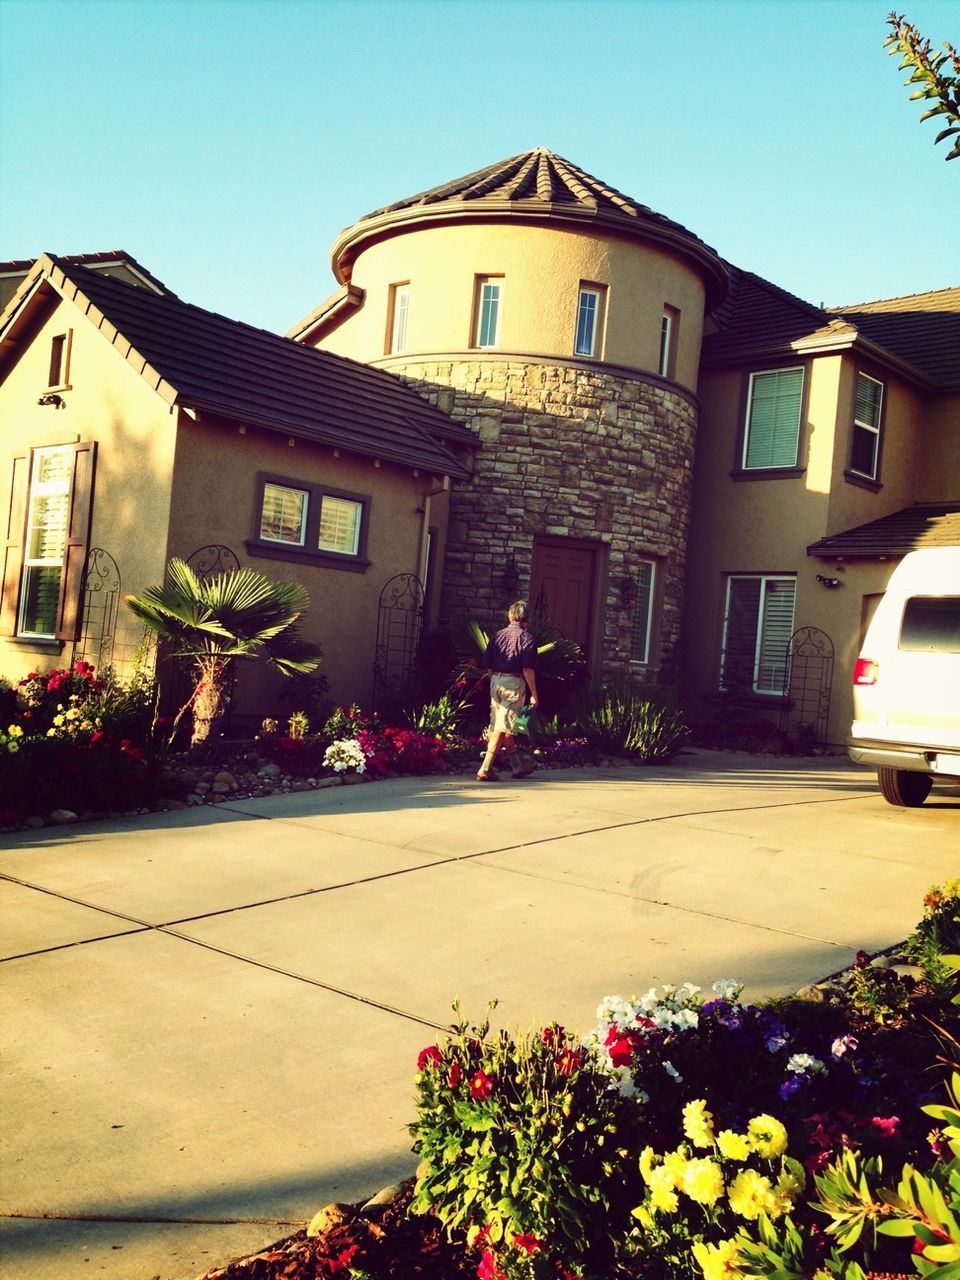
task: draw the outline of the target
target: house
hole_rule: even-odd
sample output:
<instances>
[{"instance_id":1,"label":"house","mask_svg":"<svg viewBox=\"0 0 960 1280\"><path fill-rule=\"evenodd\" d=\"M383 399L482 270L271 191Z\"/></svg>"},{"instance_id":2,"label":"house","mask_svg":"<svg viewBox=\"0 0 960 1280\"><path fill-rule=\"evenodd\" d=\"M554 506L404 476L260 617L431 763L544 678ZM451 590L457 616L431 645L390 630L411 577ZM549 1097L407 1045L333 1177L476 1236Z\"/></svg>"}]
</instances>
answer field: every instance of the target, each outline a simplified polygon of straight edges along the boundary
<instances>
[{"instance_id":1,"label":"house","mask_svg":"<svg viewBox=\"0 0 960 1280\"><path fill-rule=\"evenodd\" d=\"M694 234L541 147L377 210L340 233L331 253L338 290L290 331L289 337L393 373L470 428L480 446L469 482L452 490L441 617L469 611L493 622L512 595L528 595L536 611L583 644L594 671L627 672L681 688L691 719L737 713L773 721L806 738L842 744L850 722L850 672L865 622L899 555L933 538L960 539L960 288L833 310L819 309L724 261ZM857 532L880 521L876 539Z\"/></svg>"},{"instance_id":2,"label":"house","mask_svg":"<svg viewBox=\"0 0 960 1280\"><path fill-rule=\"evenodd\" d=\"M471 433L387 373L202 310L178 299L126 254L64 259L45 255L31 264L5 264L0 279L21 279L0 318L0 480L8 508L0 612L0 674L9 680L83 658L128 675L136 661L143 631L119 601L162 580L168 558L180 555L203 573L215 567L252 566L273 579L298 581L311 596L302 634L323 647L323 665L333 697L370 699L376 675L407 659L408 631L381 627L381 607L404 605L397 584L428 583L442 565L451 482L465 480L474 444ZM249 673L238 687L237 712L247 726L277 709L268 673ZM427 599L427 617L436 616L439 601Z\"/></svg>"}]
</instances>

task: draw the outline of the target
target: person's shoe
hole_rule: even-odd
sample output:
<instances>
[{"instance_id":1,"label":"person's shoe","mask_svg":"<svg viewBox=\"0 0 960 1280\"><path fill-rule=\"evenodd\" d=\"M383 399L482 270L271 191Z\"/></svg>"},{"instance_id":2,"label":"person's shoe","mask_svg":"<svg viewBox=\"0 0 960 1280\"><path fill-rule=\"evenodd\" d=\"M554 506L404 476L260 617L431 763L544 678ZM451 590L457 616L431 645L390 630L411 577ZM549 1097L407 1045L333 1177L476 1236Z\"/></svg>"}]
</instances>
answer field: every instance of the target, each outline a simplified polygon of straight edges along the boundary
<instances>
[{"instance_id":1,"label":"person's shoe","mask_svg":"<svg viewBox=\"0 0 960 1280\"><path fill-rule=\"evenodd\" d=\"M513 772L512 777L515 779L523 779L531 776L534 771L532 767L528 766L525 766Z\"/></svg>"},{"instance_id":2,"label":"person's shoe","mask_svg":"<svg viewBox=\"0 0 960 1280\"><path fill-rule=\"evenodd\" d=\"M481 770L476 776L477 780L483 782L495 782L499 781L499 775L492 770Z\"/></svg>"}]
</instances>

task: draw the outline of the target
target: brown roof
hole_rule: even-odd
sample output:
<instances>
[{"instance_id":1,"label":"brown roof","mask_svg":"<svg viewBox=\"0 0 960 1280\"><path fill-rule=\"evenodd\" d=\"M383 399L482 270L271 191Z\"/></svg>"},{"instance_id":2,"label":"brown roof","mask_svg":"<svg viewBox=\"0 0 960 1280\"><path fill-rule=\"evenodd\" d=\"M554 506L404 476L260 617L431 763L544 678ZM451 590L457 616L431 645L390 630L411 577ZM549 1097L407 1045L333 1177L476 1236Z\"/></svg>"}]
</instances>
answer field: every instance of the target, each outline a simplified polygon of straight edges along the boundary
<instances>
[{"instance_id":1,"label":"brown roof","mask_svg":"<svg viewBox=\"0 0 960 1280\"><path fill-rule=\"evenodd\" d=\"M443 445L474 446L473 434L388 373L220 316L169 296L158 295L65 260L44 258L37 265L61 295L74 299L88 317L170 404L178 404L321 442L328 445L435 473L464 477L468 472ZM8 328L23 306L26 284L7 310Z\"/></svg>"},{"instance_id":2,"label":"brown roof","mask_svg":"<svg viewBox=\"0 0 960 1280\"><path fill-rule=\"evenodd\" d=\"M860 333L919 368L938 389L960 388L960 286L936 291L848 306L828 308L829 312L854 324Z\"/></svg>"},{"instance_id":3,"label":"brown roof","mask_svg":"<svg viewBox=\"0 0 960 1280\"><path fill-rule=\"evenodd\" d=\"M832 558L901 556L920 547L960 545L960 502L915 505L868 523L822 539L807 547L807 555Z\"/></svg>"},{"instance_id":4,"label":"brown roof","mask_svg":"<svg viewBox=\"0 0 960 1280\"><path fill-rule=\"evenodd\" d=\"M715 330L705 337L703 344L703 363L716 363L791 350L794 344L829 326L833 318L823 310L795 296L757 275L729 265L731 285L724 302L711 315Z\"/></svg>"},{"instance_id":5,"label":"brown roof","mask_svg":"<svg viewBox=\"0 0 960 1280\"><path fill-rule=\"evenodd\" d=\"M717 253L686 228L629 197L545 148L538 147L376 210L342 232L331 252L334 270L340 282L348 281L353 261L363 244L418 222L446 221L476 218L499 220L506 216L532 220L547 219L589 226L665 243L697 265L704 278L712 307L720 301L726 289L726 271Z\"/></svg>"}]
</instances>

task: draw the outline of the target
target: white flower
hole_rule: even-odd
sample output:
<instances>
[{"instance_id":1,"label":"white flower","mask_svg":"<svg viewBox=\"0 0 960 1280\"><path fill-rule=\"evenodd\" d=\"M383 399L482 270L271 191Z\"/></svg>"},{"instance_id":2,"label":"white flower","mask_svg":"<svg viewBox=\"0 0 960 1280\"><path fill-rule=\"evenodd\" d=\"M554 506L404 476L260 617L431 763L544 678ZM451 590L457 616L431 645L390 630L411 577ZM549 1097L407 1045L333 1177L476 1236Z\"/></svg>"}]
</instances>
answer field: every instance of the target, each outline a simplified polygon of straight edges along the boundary
<instances>
[{"instance_id":1,"label":"white flower","mask_svg":"<svg viewBox=\"0 0 960 1280\"><path fill-rule=\"evenodd\" d=\"M798 1053L790 1056L786 1064L786 1070L798 1074L816 1074L825 1071L825 1064L817 1058L809 1054L803 1053Z\"/></svg>"},{"instance_id":2,"label":"white flower","mask_svg":"<svg viewBox=\"0 0 960 1280\"><path fill-rule=\"evenodd\" d=\"M713 991L722 999L733 1001L736 1000L743 988L743 984L735 979L727 978L715 981L712 987Z\"/></svg>"},{"instance_id":3,"label":"white flower","mask_svg":"<svg viewBox=\"0 0 960 1280\"><path fill-rule=\"evenodd\" d=\"M682 1082L683 1078L681 1074L670 1061L664 1060L663 1065L665 1071L672 1078L679 1083Z\"/></svg>"},{"instance_id":4,"label":"white flower","mask_svg":"<svg viewBox=\"0 0 960 1280\"><path fill-rule=\"evenodd\" d=\"M677 998L682 1001L691 999L700 994L702 988L690 982L684 982L677 992Z\"/></svg>"},{"instance_id":5,"label":"white flower","mask_svg":"<svg viewBox=\"0 0 960 1280\"><path fill-rule=\"evenodd\" d=\"M680 1009L674 1016L675 1025L682 1030L692 1030L697 1028L699 1020L699 1015L697 1011L693 1009Z\"/></svg>"},{"instance_id":6,"label":"white flower","mask_svg":"<svg viewBox=\"0 0 960 1280\"><path fill-rule=\"evenodd\" d=\"M324 764L332 769L337 773L341 773L350 768L355 769L358 774L363 773L366 767L366 758L359 743L352 739L344 739L333 742L326 750L324 757Z\"/></svg>"}]
</instances>

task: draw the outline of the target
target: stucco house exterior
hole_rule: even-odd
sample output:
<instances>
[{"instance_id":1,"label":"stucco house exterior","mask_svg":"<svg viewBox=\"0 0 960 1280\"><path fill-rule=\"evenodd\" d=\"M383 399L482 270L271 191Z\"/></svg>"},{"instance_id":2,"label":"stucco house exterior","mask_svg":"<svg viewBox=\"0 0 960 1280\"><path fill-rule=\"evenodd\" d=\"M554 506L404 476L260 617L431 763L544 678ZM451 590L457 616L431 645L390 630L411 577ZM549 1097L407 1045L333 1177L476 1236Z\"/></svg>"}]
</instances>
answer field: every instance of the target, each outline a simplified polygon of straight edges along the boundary
<instances>
[{"instance_id":1,"label":"stucco house exterior","mask_svg":"<svg viewBox=\"0 0 960 1280\"><path fill-rule=\"evenodd\" d=\"M509 597L524 593L541 613L583 644L594 671L624 671L679 686L691 718L725 714L734 700L745 714L772 718L824 741L842 744L850 722L849 676L864 621L899 555L928 539L960 540L960 288L825 312L724 261L694 234L541 147L377 210L343 231L332 248L332 267L340 289L290 330L290 337L391 371L470 428L480 445L470 481L453 489L441 614L446 619L466 611L492 622ZM919 504L923 513L901 546L877 541L869 554L829 540Z\"/></svg>"},{"instance_id":2,"label":"stucco house exterior","mask_svg":"<svg viewBox=\"0 0 960 1280\"><path fill-rule=\"evenodd\" d=\"M833 309L817 308L725 260L690 231L541 147L380 208L341 232L331 251L336 291L281 338L187 306L125 254L1 265L0 409L12 427L0 445L0 482L10 497L0 641L0 675L15 676L82 643L80 560L95 547L121 552L124 592L158 580L167 557L221 544L274 577L294 577L309 589L334 696L364 701L372 693L381 591L398 574L426 581L426 626L466 616L493 626L511 599L525 595L540 616L583 645L592 673L625 673L680 691L691 721L735 714L772 720L794 734L839 746L850 727L850 676L861 634L897 560L914 546L960 542L960 288ZM66 531L57 616L32 632L28 605L37 567L22 555L35 526L30 494L43 492L46 450L74 449L71 520L87 474L96 478L88 528ZM328 498L348 542L319 548L317 518Z\"/></svg>"},{"instance_id":3,"label":"stucco house exterior","mask_svg":"<svg viewBox=\"0 0 960 1280\"><path fill-rule=\"evenodd\" d=\"M302 634L323 647L323 668L334 697L371 698L381 590L398 575L427 580L429 566L442 564L450 482L467 478L472 434L390 375L183 303L125 254L76 261L44 256L32 264L7 264L6 277L21 276L0 319L0 462L6 519L0 621L0 674L11 680L81 658L129 674L143 631L119 598L161 581L168 558L179 555L199 568L252 566L273 579L299 581L311 596ZM247 725L277 709L269 674L254 666L238 687L237 712Z\"/></svg>"}]
</instances>

